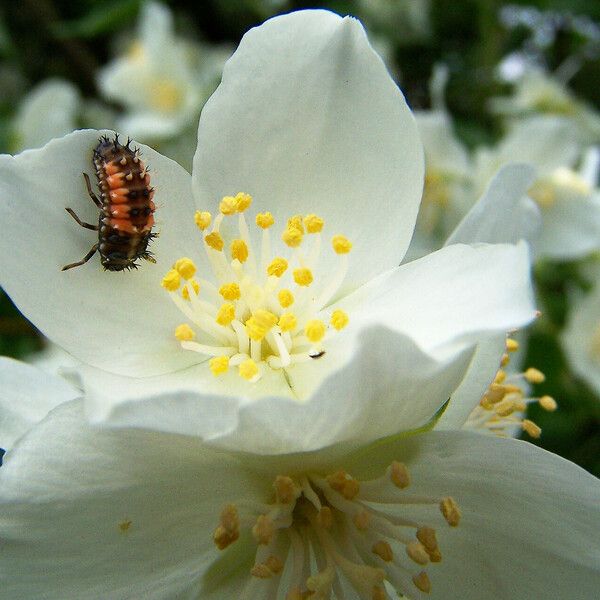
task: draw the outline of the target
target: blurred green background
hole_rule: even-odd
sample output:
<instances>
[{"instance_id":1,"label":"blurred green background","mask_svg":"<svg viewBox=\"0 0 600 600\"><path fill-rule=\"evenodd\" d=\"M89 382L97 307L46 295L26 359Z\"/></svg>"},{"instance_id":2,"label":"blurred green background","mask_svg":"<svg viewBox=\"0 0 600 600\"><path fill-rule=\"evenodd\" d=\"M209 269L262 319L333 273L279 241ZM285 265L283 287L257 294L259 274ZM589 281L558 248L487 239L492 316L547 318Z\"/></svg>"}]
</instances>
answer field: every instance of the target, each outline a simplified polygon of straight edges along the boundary
<instances>
[{"instance_id":1,"label":"blurred green background","mask_svg":"<svg viewBox=\"0 0 600 600\"><path fill-rule=\"evenodd\" d=\"M507 91L494 75L500 60L511 51L525 48L542 56L551 71L569 57L580 57L582 66L569 84L579 97L596 106L600 105L600 40L596 35L600 18L600 3L587 0L544 0L507 3L491 0L408 2L414 12L401 19L378 16L381 5L395 6L393 0L311 2L267 0L207 0L201 3L165 2L174 12L179 33L208 42L237 44L243 33L269 16L297 8L322 7L361 17L372 36L386 40L402 88L412 108L429 108L429 81L434 64L442 62L448 65L450 74L446 100L460 136L471 147L498 139L501 124L485 109L488 99ZM61 77L74 83L85 97L97 97L96 71L114 56L114 41L135 27L141 0L89 0L77 2L62 0L24 0L0 4L0 152L10 152L13 141L12 121L21 98L35 84L49 77ZM525 366L535 366L546 373L547 381L536 388L536 394L550 394L558 400L559 412L545 413L532 406L532 418L544 429L538 444L573 461L600 476L600 399L570 372L557 339L569 310L566 292L588 287L584 265L573 263L541 263L535 270L542 316L534 326L525 353ZM20 316L7 297L0 292L0 354L21 358L42 349L44 342L34 328ZM514 24L523 13L529 15L532 26ZM540 34L548 27L551 39ZM427 28L417 17L426 16Z\"/></svg>"}]
</instances>

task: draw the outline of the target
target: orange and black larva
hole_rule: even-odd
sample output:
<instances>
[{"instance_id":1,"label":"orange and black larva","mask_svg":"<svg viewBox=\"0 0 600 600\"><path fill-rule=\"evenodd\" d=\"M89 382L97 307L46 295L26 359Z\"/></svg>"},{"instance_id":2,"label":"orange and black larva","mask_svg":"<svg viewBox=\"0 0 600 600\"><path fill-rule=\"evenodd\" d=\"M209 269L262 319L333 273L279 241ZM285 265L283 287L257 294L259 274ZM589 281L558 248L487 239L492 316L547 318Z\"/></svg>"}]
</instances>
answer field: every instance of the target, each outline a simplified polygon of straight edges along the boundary
<instances>
[{"instance_id":1,"label":"orange and black larva","mask_svg":"<svg viewBox=\"0 0 600 600\"><path fill-rule=\"evenodd\" d=\"M119 271L138 267L136 260L141 259L155 262L148 248L149 241L157 235L151 231L154 223L155 206L153 200L154 190L150 185L150 178L140 156L139 149L132 149L130 139L125 146L119 142L117 134L112 140L105 136L101 138L93 153L93 158L100 194L100 199L93 193L88 175L83 174L90 197L100 210L98 225L82 222L71 208L65 208L76 222L81 226L98 232L98 241L82 260L63 266L62 271L85 264L98 250L104 269L112 271Z\"/></svg>"}]
</instances>

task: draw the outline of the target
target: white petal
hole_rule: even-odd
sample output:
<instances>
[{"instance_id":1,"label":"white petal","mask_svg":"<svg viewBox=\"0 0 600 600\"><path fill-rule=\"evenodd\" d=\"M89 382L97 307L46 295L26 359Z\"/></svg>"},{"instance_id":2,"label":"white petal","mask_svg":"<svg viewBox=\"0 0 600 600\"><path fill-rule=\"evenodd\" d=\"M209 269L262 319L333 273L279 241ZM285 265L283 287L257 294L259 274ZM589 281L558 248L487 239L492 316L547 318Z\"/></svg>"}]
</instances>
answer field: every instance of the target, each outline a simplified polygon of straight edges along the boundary
<instances>
[{"instance_id":1,"label":"white petal","mask_svg":"<svg viewBox=\"0 0 600 600\"><path fill-rule=\"evenodd\" d=\"M526 243L521 243L515 246L497 244L476 246L452 245L419 260L406 264L379 277L343 300L339 306L346 306L349 314L370 322L379 322L407 335L427 352L440 356L486 337L524 325L535 316L529 272L529 259Z\"/></svg>"},{"instance_id":2,"label":"white petal","mask_svg":"<svg viewBox=\"0 0 600 600\"><path fill-rule=\"evenodd\" d=\"M330 234L343 233L353 241L352 268L344 286L347 291L400 262L408 246L416 218L423 180L422 150L414 121L402 96L382 62L369 45L360 22L324 11L300 11L272 19L245 34L238 50L226 65L222 83L203 109L199 127L199 146L194 159L193 182L196 201L205 209L214 208L222 196L244 190L254 196L257 211L271 210L281 227L292 214L316 212L337 229ZM333 273L338 265L332 252L324 261L323 271Z\"/></svg>"},{"instance_id":3,"label":"white petal","mask_svg":"<svg viewBox=\"0 0 600 600\"><path fill-rule=\"evenodd\" d=\"M446 244L486 242L484 243L515 243L522 239L529 241L537 238L541 225L541 218L539 208L526 194L534 179L535 173L533 168L524 164L510 164L501 168L492 180L483 196L478 200L447 240Z\"/></svg>"},{"instance_id":4,"label":"white petal","mask_svg":"<svg viewBox=\"0 0 600 600\"><path fill-rule=\"evenodd\" d=\"M83 266L62 272L62 265L81 259L97 240L97 234L78 226L64 209L69 206L85 221L96 224L99 212L87 194L82 172L93 173L92 153L101 132L86 129L53 141L40 150L27 151L15 157L0 156L0 253L3 257L0 267L0 283L24 315L49 338L82 361L117 372L153 374L186 366L186 358L173 354L172 326L180 320L180 314L171 304L159 282L174 261L190 252L199 241L194 229L189 175L180 166L145 146L137 144L151 169L152 185L157 189L155 198L158 238L152 242L151 249L156 255L157 264L143 263L136 272L104 272L96 256Z\"/></svg>"},{"instance_id":5,"label":"white petal","mask_svg":"<svg viewBox=\"0 0 600 600\"><path fill-rule=\"evenodd\" d=\"M91 428L85 423L80 402L61 406L19 442L0 469L0 536L2 540L2 593L8 598L83 599L109 599L142 598L168 600L175 598L197 598L200 579L205 569L218 555L211 538L224 504L241 499L266 498L271 481L254 478L230 456L206 449L196 439L145 432L113 432ZM121 525L129 521L129 528L122 532Z\"/></svg>"},{"instance_id":6,"label":"white petal","mask_svg":"<svg viewBox=\"0 0 600 600\"><path fill-rule=\"evenodd\" d=\"M61 379L48 374L36 368L21 362L5 357L0 357L0 449L10 449L16 441L34 425L45 417L48 412L61 403L72 400L81 395L81 393Z\"/></svg>"},{"instance_id":7,"label":"white petal","mask_svg":"<svg viewBox=\"0 0 600 600\"><path fill-rule=\"evenodd\" d=\"M386 445L380 445L359 457L354 466L350 461L346 468L353 476L370 475L389 464L391 457L407 463L411 476L410 493L432 497L452 496L461 508L462 516L459 527L449 528L439 514L433 520L431 509L411 511L405 504L401 512L408 517L430 519L430 525L435 526L443 561L426 569L432 584L432 600L457 600L491 598L502 600L522 600L526 598L576 598L582 600L594 600L600 587L600 532L598 528L598 507L600 503L600 482L574 464L525 442L503 439L466 432L431 432Z\"/></svg>"}]
</instances>

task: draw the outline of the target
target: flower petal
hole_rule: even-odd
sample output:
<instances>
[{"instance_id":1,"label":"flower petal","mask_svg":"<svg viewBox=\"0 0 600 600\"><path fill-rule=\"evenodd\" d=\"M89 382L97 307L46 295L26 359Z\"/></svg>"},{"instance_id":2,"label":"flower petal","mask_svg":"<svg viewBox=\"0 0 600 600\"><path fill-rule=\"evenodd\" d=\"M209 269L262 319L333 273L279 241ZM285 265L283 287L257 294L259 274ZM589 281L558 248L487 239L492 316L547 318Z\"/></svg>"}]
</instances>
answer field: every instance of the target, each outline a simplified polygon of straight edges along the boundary
<instances>
[{"instance_id":1,"label":"flower petal","mask_svg":"<svg viewBox=\"0 0 600 600\"><path fill-rule=\"evenodd\" d=\"M20 441L6 457L0 472L0 536L2 540L2 593L10 598L83 599L146 598L150 599L197 598L202 571L218 556L212 538L223 504L242 498L267 497L269 482L254 477L230 456L206 449L196 439L144 432L115 432L95 429L86 424L80 402L63 404Z\"/></svg>"},{"instance_id":2,"label":"flower petal","mask_svg":"<svg viewBox=\"0 0 600 600\"><path fill-rule=\"evenodd\" d=\"M72 400L81 395L80 391L74 388L61 379L50 375L30 365L5 357L0 357L0 449L10 449L16 441L34 425L45 417L48 412L61 403Z\"/></svg>"},{"instance_id":3,"label":"flower petal","mask_svg":"<svg viewBox=\"0 0 600 600\"><path fill-rule=\"evenodd\" d=\"M245 35L237 51L225 66L222 84L203 108L199 128L199 145L194 160L193 183L196 200L204 209L214 207L222 196L242 191L252 194L261 211L270 210L281 225L293 214L315 212L353 241L352 269L345 283L345 292L399 263L408 246L416 218L423 181L422 150L415 124L402 96L379 57L373 51L359 22L350 17L342 18L328 11L300 11L271 19ZM334 256L324 259L324 271L334 273L337 267Z\"/></svg>"},{"instance_id":4,"label":"flower petal","mask_svg":"<svg viewBox=\"0 0 600 600\"><path fill-rule=\"evenodd\" d=\"M147 147L139 144L143 158L151 167L152 185L157 189L155 198L158 238L153 241L151 249L156 255L157 265L145 263L135 272L109 272L102 269L96 257L81 267L61 273L62 266L83 257L97 239L97 234L79 227L64 209L69 206L85 221L97 223L98 211L88 196L82 173L93 173L92 151L103 132L83 130L53 141L40 150L28 151L14 157L0 156L0 253L3 257L0 267L0 283L18 307L46 336L82 361L110 370L132 374L154 374L185 366L186 361L172 351L172 325L180 318L177 310L167 302L160 281L170 265L198 243L194 228L189 175L178 165Z\"/></svg>"},{"instance_id":5,"label":"flower petal","mask_svg":"<svg viewBox=\"0 0 600 600\"><path fill-rule=\"evenodd\" d=\"M347 462L345 468L355 477L378 476L393 458L407 463L411 476L410 494L438 497L453 496L463 515L457 528L448 527L439 514L434 522L443 559L441 563L427 568L432 587L430 598L442 600L493 598L500 600L521 600L525 598L575 598L589 600L595 598L600 587L598 517L600 501L600 482L574 464L525 442L504 439L467 432L441 432L437 431L374 447L371 451L361 453L354 462ZM407 518L431 518L431 511L413 510L403 503L402 514Z\"/></svg>"}]
</instances>

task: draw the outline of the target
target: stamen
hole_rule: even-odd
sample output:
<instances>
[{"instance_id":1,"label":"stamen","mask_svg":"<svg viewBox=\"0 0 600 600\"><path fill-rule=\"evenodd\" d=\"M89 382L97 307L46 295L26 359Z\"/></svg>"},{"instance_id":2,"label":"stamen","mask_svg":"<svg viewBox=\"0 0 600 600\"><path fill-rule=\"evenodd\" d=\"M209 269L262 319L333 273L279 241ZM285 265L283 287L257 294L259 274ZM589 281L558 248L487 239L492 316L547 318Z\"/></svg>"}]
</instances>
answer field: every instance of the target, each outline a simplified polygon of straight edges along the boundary
<instances>
[{"instance_id":1,"label":"stamen","mask_svg":"<svg viewBox=\"0 0 600 600\"><path fill-rule=\"evenodd\" d=\"M206 211L200 212L202 211L196 211L194 219L197 227L202 231L206 230L210 226L212 218L211 213Z\"/></svg>"},{"instance_id":2,"label":"stamen","mask_svg":"<svg viewBox=\"0 0 600 600\"><path fill-rule=\"evenodd\" d=\"M342 309L337 309L332 313L331 320L331 324L335 329L339 331L346 327L349 321L348 315Z\"/></svg>"},{"instance_id":3,"label":"stamen","mask_svg":"<svg viewBox=\"0 0 600 600\"><path fill-rule=\"evenodd\" d=\"M292 293L289 289L281 289L278 294L278 301L282 308L287 308L294 303L294 297Z\"/></svg>"},{"instance_id":4,"label":"stamen","mask_svg":"<svg viewBox=\"0 0 600 600\"><path fill-rule=\"evenodd\" d=\"M332 244L334 251L338 254L345 254L349 253L352 247L351 243L345 236L341 235L335 235L332 239Z\"/></svg>"},{"instance_id":5,"label":"stamen","mask_svg":"<svg viewBox=\"0 0 600 600\"><path fill-rule=\"evenodd\" d=\"M221 201L219 205L219 209L222 214L229 216L235 214L237 211L237 201L235 197L231 196L224 196Z\"/></svg>"},{"instance_id":6,"label":"stamen","mask_svg":"<svg viewBox=\"0 0 600 600\"><path fill-rule=\"evenodd\" d=\"M280 257L276 257L267 267L267 274L270 276L280 277L284 274L288 267L288 263L285 259Z\"/></svg>"},{"instance_id":7,"label":"stamen","mask_svg":"<svg viewBox=\"0 0 600 600\"><path fill-rule=\"evenodd\" d=\"M273 215L269 212L261 213L256 215L256 225L262 229L267 229L274 224L274 219Z\"/></svg>"},{"instance_id":8,"label":"stamen","mask_svg":"<svg viewBox=\"0 0 600 600\"><path fill-rule=\"evenodd\" d=\"M188 324L180 324L175 330L175 336L177 340L182 341L189 341L194 339L196 334L195 333Z\"/></svg>"},{"instance_id":9,"label":"stamen","mask_svg":"<svg viewBox=\"0 0 600 600\"><path fill-rule=\"evenodd\" d=\"M297 285L302 286L309 286L313 281L313 276L311 271L307 268L298 268L293 271L293 278Z\"/></svg>"},{"instance_id":10,"label":"stamen","mask_svg":"<svg viewBox=\"0 0 600 600\"><path fill-rule=\"evenodd\" d=\"M224 373L228 371L229 367L229 357L225 356L219 356L213 358L209 360L209 367L213 375L217 376Z\"/></svg>"},{"instance_id":11,"label":"stamen","mask_svg":"<svg viewBox=\"0 0 600 600\"><path fill-rule=\"evenodd\" d=\"M239 375L245 379L249 381L255 381L258 376L259 372L258 367L255 362L255 361L251 359L247 359L239 365Z\"/></svg>"},{"instance_id":12,"label":"stamen","mask_svg":"<svg viewBox=\"0 0 600 600\"><path fill-rule=\"evenodd\" d=\"M302 242L303 237L303 233L298 228L294 227L289 227L282 233L282 239L286 245L292 248L296 248L300 246Z\"/></svg>"},{"instance_id":13,"label":"stamen","mask_svg":"<svg viewBox=\"0 0 600 600\"><path fill-rule=\"evenodd\" d=\"M232 301L239 300L241 296L239 285L236 283L230 283L222 285L219 289L219 293L223 298L225 300Z\"/></svg>"},{"instance_id":14,"label":"stamen","mask_svg":"<svg viewBox=\"0 0 600 600\"><path fill-rule=\"evenodd\" d=\"M204 237L205 241L208 246L219 252L223 251L224 243L223 239L218 231L214 231Z\"/></svg>"},{"instance_id":15,"label":"stamen","mask_svg":"<svg viewBox=\"0 0 600 600\"><path fill-rule=\"evenodd\" d=\"M161 284L164 288L171 292L177 291L179 289L181 278L179 273L176 269L172 269L163 277Z\"/></svg>"},{"instance_id":16,"label":"stamen","mask_svg":"<svg viewBox=\"0 0 600 600\"><path fill-rule=\"evenodd\" d=\"M310 234L319 233L323 230L324 223L323 219L314 214L309 214L304 217L303 222L306 232Z\"/></svg>"},{"instance_id":17,"label":"stamen","mask_svg":"<svg viewBox=\"0 0 600 600\"><path fill-rule=\"evenodd\" d=\"M248 259L249 254L248 247L245 241L240 239L234 239L231 244L231 253L232 259L236 259L243 263Z\"/></svg>"}]
</instances>

